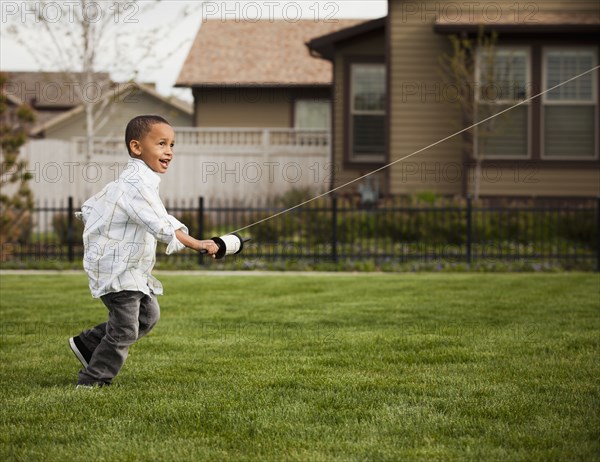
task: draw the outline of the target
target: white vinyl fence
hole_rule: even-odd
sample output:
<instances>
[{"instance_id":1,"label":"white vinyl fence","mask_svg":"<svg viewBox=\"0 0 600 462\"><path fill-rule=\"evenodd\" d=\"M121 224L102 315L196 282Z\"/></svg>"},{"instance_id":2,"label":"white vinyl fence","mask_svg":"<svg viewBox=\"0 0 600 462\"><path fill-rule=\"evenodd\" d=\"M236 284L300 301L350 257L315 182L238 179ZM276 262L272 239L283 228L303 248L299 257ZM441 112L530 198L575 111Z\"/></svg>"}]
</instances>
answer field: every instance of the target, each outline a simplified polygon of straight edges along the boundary
<instances>
[{"instance_id":1,"label":"white vinyl fence","mask_svg":"<svg viewBox=\"0 0 600 462\"><path fill-rule=\"evenodd\" d=\"M161 197L167 201L195 200L200 196L205 197L208 204L220 204L243 205L280 195L293 188L310 188L311 192L317 193L328 189L331 172L329 132L318 130L258 129L220 129L176 128L175 157L167 173L161 177ZM34 177L29 183L37 202L63 201L70 195L79 204L119 176L128 160L124 140L112 138L95 138L94 143L94 154L87 160L85 138L74 138L71 142L47 139L29 141L23 148L23 158L28 160L28 170Z\"/></svg>"}]
</instances>

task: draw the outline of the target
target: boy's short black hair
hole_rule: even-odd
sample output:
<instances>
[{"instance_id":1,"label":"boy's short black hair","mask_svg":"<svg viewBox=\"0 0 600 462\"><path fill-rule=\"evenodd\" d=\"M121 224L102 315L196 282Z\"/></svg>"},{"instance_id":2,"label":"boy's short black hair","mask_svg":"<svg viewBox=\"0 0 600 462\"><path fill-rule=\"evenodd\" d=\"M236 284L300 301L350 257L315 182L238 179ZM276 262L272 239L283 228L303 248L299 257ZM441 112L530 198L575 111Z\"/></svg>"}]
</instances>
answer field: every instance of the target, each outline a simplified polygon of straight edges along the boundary
<instances>
[{"instance_id":1,"label":"boy's short black hair","mask_svg":"<svg viewBox=\"0 0 600 462\"><path fill-rule=\"evenodd\" d=\"M168 125L172 125L167 120L160 116L156 115L142 115L136 117L129 121L126 128L125 137L126 144L129 155L131 155L130 144L131 140L141 140L151 129L152 125L163 123Z\"/></svg>"}]
</instances>

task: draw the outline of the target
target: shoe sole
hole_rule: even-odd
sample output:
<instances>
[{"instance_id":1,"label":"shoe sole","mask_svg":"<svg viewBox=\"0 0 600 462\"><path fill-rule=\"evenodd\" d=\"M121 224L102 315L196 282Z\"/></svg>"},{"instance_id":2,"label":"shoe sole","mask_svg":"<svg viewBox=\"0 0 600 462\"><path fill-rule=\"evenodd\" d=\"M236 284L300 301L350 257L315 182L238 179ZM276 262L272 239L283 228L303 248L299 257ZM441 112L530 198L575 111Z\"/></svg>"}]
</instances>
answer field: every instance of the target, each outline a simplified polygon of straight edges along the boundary
<instances>
[{"instance_id":1,"label":"shoe sole","mask_svg":"<svg viewBox=\"0 0 600 462\"><path fill-rule=\"evenodd\" d=\"M91 390L99 388L97 385L87 385L80 384L76 385L75 389L82 389Z\"/></svg>"},{"instance_id":2,"label":"shoe sole","mask_svg":"<svg viewBox=\"0 0 600 462\"><path fill-rule=\"evenodd\" d=\"M80 361L84 368L88 368L88 363L83 356L76 346L73 338L69 338L69 345L71 349L79 361Z\"/></svg>"}]
</instances>

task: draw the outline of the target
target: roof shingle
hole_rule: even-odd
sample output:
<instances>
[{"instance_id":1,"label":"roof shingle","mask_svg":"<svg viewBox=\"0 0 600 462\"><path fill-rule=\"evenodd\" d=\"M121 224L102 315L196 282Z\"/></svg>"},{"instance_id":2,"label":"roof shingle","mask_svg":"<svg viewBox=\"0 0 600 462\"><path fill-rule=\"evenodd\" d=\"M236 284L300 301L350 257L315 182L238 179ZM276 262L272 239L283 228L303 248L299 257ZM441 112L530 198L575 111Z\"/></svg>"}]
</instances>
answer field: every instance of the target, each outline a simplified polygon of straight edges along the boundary
<instances>
[{"instance_id":1,"label":"roof shingle","mask_svg":"<svg viewBox=\"0 0 600 462\"><path fill-rule=\"evenodd\" d=\"M249 22L212 20L203 23L197 35L177 80L176 86L188 87L198 85L327 85L332 83L332 74L331 63L311 56L305 44L310 39L358 24L362 20L337 20L329 22L308 20L293 22L282 20Z\"/></svg>"},{"instance_id":2,"label":"roof shingle","mask_svg":"<svg viewBox=\"0 0 600 462\"><path fill-rule=\"evenodd\" d=\"M103 91L110 87L112 83L108 73L101 72L93 73L90 88L86 87L84 74L77 72L49 72L43 71L39 72L27 71L23 72L13 71L6 71L7 78L6 91L10 93L37 109L69 108L81 104L81 91L92 98L96 98L96 93Z\"/></svg>"}]
</instances>

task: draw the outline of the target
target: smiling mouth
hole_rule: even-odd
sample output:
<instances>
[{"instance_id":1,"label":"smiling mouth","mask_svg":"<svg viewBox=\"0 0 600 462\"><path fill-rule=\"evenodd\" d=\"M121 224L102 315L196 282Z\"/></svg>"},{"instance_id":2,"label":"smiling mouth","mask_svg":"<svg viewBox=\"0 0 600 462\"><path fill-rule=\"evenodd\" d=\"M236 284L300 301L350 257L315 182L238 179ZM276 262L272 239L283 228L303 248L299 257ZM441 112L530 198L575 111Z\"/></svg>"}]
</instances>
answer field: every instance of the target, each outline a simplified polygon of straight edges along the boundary
<instances>
[{"instance_id":1,"label":"smiling mouth","mask_svg":"<svg viewBox=\"0 0 600 462\"><path fill-rule=\"evenodd\" d=\"M168 168L170 161L166 159L162 159L164 160L159 160L159 163L166 169Z\"/></svg>"}]
</instances>

